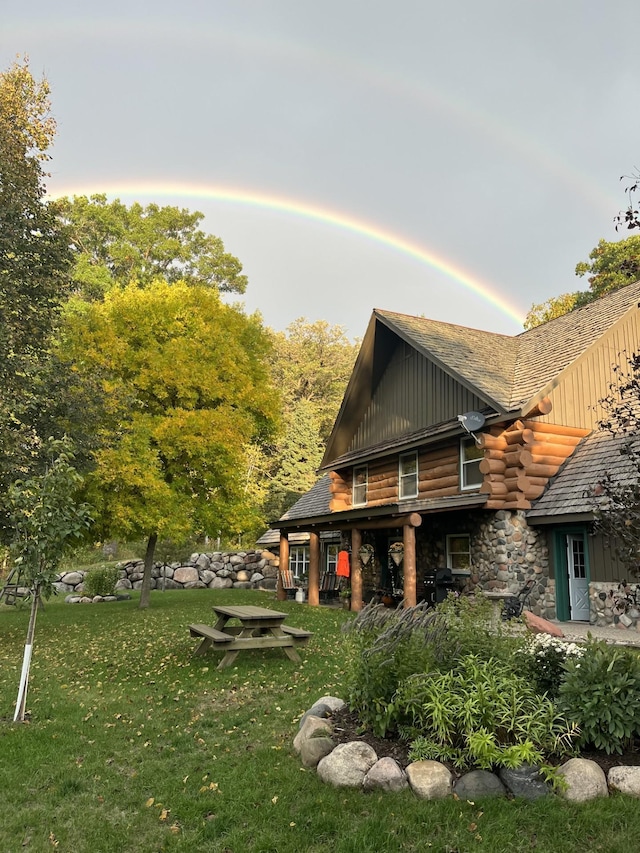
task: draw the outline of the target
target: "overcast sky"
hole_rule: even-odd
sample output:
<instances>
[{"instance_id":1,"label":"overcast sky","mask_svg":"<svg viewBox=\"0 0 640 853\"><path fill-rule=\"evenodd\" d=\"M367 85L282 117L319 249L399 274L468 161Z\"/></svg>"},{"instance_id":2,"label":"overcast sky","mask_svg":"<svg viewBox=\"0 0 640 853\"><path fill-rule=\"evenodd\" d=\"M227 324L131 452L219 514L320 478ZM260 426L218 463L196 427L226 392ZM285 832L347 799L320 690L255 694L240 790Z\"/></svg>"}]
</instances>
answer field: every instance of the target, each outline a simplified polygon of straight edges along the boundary
<instances>
[{"instance_id":1,"label":"overcast sky","mask_svg":"<svg viewBox=\"0 0 640 853\"><path fill-rule=\"evenodd\" d=\"M6 69L17 54L29 54L32 72L49 78L58 130L48 187L52 193L106 192L125 201L154 201L203 211L205 229L220 236L248 273L247 310L260 310L267 324L279 330L299 316L343 324L350 336L362 336L374 306L511 334L532 303L587 285L573 273L601 238L618 240L612 218L626 202L620 177L640 166L640 112L637 108L639 0L529 0L322 0L171 0L111 0L103 5L89 0L0 0L0 66Z\"/></svg>"}]
</instances>

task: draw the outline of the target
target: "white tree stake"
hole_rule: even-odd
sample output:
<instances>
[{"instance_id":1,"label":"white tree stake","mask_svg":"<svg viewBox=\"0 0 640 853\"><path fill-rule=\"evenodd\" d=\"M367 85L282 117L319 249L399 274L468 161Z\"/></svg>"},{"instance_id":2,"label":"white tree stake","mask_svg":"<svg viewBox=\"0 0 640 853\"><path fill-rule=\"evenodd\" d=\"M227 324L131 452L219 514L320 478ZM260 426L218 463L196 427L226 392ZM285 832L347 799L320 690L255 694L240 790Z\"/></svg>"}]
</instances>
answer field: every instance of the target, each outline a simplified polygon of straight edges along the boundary
<instances>
[{"instance_id":1,"label":"white tree stake","mask_svg":"<svg viewBox=\"0 0 640 853\"><path fill-rule=\"evenodd\" d=\"M14 722L19 721L24 721L26 704L26 698L35 629L36 618L40 593L39 586L36 586L33 597L22 668L18 695L14 717Z\"/></svg>"}]
</instances>

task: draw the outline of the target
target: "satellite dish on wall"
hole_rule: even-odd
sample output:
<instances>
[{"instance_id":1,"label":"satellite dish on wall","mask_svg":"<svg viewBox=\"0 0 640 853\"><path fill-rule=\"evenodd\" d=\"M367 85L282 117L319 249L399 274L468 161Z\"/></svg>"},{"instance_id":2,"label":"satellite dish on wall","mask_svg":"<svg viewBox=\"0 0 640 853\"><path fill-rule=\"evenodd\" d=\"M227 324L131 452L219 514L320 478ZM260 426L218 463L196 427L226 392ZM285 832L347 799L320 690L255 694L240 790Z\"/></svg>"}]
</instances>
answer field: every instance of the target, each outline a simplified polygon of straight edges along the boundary
<instances>
[{"instance_id":1,"label":"satellite dish on wall","mask_svg":"<svg viewBox=\"0 0 640 853\"><path fill-rule=\"evenodd\" d=\"M486 419L482 413L475 411L471 411L457 416L458 420L467 433L473 437L474 441L478 444L478 440L475 433L483 427Z\"/></svg>"}]
</instances>

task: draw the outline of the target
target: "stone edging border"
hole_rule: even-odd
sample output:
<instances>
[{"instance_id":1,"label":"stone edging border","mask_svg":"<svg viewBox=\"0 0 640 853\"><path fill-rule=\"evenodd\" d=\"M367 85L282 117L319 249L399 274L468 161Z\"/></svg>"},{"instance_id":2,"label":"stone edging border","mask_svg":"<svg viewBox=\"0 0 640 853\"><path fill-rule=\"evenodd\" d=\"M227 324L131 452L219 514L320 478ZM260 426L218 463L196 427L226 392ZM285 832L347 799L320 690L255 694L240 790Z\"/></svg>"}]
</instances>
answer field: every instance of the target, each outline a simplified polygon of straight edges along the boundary
<instances>
[{"instance_id":1,"label":"stone edging border","mask_svg":"<svg viewBox=\"0 0 640 853\"><path fill-rule=\"evenodd\" d=\"M298 732L292 745L305 767L315 769L322 782L339 787L360 788L364 791L396 792L409 787L420 799L441 799L455 795L464 800L489 796L510 795L532 801L544 796L556 795L551 786L544 781L537 768L525 765L515 769L501 768L498 775L485 770L473 770L456 779L445 765L436 761L416 761L403 768L394 758L386 757L379 759L374 749L360 740L336 745L332 738L333 726L330 720L332 714L345 706L345 702L337 697L322 696L301 718ZM557 769L564 783L557 795L569 801L582 802L609 795L610 790L640 798L640 766L614 766L606 775L597 763L589 759L571 758Z\"/></svg>"}]
</instances>

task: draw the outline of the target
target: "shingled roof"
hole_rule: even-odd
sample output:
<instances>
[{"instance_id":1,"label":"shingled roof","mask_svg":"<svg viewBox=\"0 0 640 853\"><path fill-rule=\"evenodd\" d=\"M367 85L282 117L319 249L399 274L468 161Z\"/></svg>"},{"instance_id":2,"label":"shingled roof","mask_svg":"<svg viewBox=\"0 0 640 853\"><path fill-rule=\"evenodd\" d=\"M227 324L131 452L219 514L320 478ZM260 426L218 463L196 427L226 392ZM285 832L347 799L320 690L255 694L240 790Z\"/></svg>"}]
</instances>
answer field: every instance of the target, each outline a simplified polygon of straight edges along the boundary
<instances>
[{"instance_id":1,"label":"shingled roof","mask_svg":"<svg viewBox=\"0 0 640 853\"><path fill-rule=\"evenodd\" d=\"M640 282L614 291L583 307L513 337L492 333L427 319L376 309L373 314L425 355L438 363L447 371L473 387L505 411L516 411L529 402L533 396L547 389L560 373L580 356L609 328L631 309L637 306L640 299Z\"/></svg>"}]
</instances>

